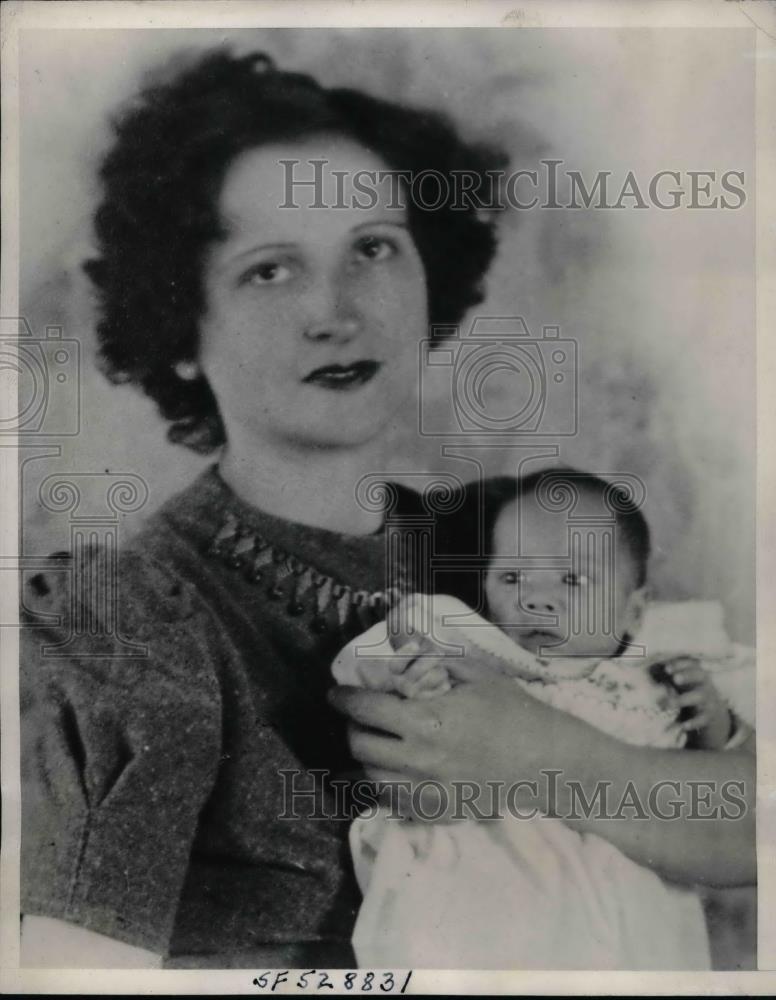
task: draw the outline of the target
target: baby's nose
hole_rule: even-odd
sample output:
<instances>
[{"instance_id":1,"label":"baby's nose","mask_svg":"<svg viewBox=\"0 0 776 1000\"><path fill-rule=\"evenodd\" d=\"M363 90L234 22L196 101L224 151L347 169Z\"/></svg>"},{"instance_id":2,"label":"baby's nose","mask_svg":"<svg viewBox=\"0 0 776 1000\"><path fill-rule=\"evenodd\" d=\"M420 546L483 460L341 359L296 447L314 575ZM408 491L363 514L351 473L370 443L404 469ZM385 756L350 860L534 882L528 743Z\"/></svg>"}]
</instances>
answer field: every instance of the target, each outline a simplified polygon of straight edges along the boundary
<instances>
[{"instance_id":1,"label":"baby's nose","mask_svg":"<svg viewBox=\"0 0 776 1000\"><path fill-rule=\"evenodd\" d=\"M526 602L524 606L530 611L540 613L556 613L559 608L559 602L548 596L542 596L538 597L533 597Z\"/></svg>"}]
</instances>

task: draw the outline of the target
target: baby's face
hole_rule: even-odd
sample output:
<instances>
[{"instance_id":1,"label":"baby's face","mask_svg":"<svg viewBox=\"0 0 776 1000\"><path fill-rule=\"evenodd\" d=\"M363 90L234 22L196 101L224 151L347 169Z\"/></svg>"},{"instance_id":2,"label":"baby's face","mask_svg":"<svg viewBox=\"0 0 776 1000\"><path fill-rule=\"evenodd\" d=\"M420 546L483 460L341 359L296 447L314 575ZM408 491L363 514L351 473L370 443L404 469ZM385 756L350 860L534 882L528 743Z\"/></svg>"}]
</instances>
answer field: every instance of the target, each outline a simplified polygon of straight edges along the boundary
<instances>
[{"instance_id":1,"label":"baby's face","mask_svg":"<svg viewBox=\"0 0 776 1000\"><path fill-rule=\"evenodd\" d=\"M612 525L600 522L601 511L589 511L591 518L580 532L578 521L572 534L566 514L548 511L528 495L502 508L494 529L494 551L486 577L487 612L489 620L498 625L521 646L537 655L607 657L615 654L627 632L632 634L639 622L644 600L644 592L635 588L635 568L626 544L613 545ZM579 502L574 515L586 514ZM518 545L518 502L520 516Z\"/></svg>"}]
</instances>

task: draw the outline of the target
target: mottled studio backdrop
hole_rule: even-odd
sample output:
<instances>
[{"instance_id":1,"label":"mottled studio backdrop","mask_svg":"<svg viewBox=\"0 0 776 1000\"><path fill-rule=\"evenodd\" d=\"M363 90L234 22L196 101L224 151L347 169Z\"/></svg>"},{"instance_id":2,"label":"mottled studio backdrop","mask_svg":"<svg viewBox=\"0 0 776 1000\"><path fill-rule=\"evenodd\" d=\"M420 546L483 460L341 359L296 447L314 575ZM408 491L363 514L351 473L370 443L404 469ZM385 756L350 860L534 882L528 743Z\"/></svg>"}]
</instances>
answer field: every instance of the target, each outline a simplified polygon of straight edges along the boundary
<instances>
[{"instance_id":1,"label":"mottled studio backdrop","mask_svg":"<svg viewBox=\"0 0 776 1000\"><path fill-rule=\"evenodd\" d=\"M149 483L150 497L141 511L127 516L120 529L128 535L146 513L191 479L207 460L168 444L153 405L128 387L111 388L94 369L93 313L80 262L89 252L96 163L107 141L107 115L134 90L145 70L179 50L229 42L238 50L266 49L285 67L309 70L327 83L357 86L387 97L446 109L468 137L495 140L508 150L516 168L531 168L542 157L558 158L590 179L600 170L611 170L616 191L629 169L644 185L660 170L744 171L749 201L737 211L656 209L507 211L502 218L502 241L482 315L523 315L535 336L551 324L579 345L579 434L558 441L562 460L598 472L630 472L642 477L648 486L647 511L656 539L653 579L659 597L719 597L725 604L730 633L745 641L753 639L754 429L753 30L603 29L282 31L27 31L22 40L22 300L24 313L39 337L53 324L81 343L80 432L61 443L61 456L44 456L45 438L36 438L24 468L25 552L38 554L68 546L68 517L45 512L38 498L39 480L57 470L133 472ZM410 427L396 448L395 470L453 468L434 439L422 438ZM449 391L438 378L431 387L434 419L452 420ZM73 400L52 384L48 421L67 418ZM509 456L499 448L482 454L488 471L507 471Z\"/></svg>"}]
</instances>

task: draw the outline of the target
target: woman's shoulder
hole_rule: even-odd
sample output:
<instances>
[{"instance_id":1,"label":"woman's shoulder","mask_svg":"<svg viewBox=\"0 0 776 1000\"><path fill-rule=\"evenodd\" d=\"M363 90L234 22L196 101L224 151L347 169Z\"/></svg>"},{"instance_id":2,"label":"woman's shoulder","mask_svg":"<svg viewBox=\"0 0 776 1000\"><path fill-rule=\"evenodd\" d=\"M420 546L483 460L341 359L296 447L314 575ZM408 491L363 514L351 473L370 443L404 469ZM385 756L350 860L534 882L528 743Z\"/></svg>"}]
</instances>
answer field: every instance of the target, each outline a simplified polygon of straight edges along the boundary
<instances>
[{"instance_id":1,"label":"woman's shoulder","mask_svg":"<svg viewBox=\"0 0 776 1000\"><path fill-rule=\"evenodd\" d=\"M162 553L144 549L142 544L128 546L120 550L111 544L96 543L74 552L55 552L43 567L25 577L22 588L21 613L23 625L63 624L70 619L81 619L82 630L97 633L110 628L108 621L117 614L126 622L131 619L138 623L169 623L193 617L198 609L196 588L177 571L175 564L160 558Z\"/></svg>"},{"instance_id":2,"label":"woman's shoulder","mask_svg":"<svg viewBox=\"0 0 776 1000\"><path fill-rule=\"evenodd\" d=\"M187 705L199 717L211 718L219 703L220 630L213 627L211 616L195 589L149 555L132 549L119 555L108 547L95 547L59 560L60 568L36 573L22 590L20 654L22 702L36 715L35 704L48 714L62 704L78 704L80 713L101 718L115 709L125 713L157 714L165 704Z\"/></svg>"},{"instance_id":3,"label":"woman's shoulder","mask_svg":"<svg viewBox=\"0 0 776 1000\"><path fill-rule=\"evenodd\" d=\"M153 513L139 532L124 545L110 533L92 543L54 554L33 572L25 573L21 590L22 661L44 676L69 677L88 673L122 680L145 677L145 686L171 683L212 688L219 659L218 645L223 630L215 626L211 604L204 599L198 581L203 569L201 546L181 522L193 512L195 498L203 493L198 481Z\"/></svg>"},{"instance_id":4,"label":"woman's shoulder","mask_svg":"<svg viewBox=\"0 0 776 1000\"><path fill-rule=\"evenodd\" d=\"M38 611L43 614L71 613L75 606L107 611L120 604L122 612L155 621L190 617L196 612L196 582L203 557L204 541L216 515L218 495L210 470L167 501L132 535L125 539L110 531L70 550L53 553L36 571L25 575L22 591L22 613Z\"/></svg>"},{"instance_id":5,"label":"woman's shoulder","mask_svg":"<svg viewBox=\"0 0 776 1000\"><path fill-rule=\"evenodd\" d=\"M122 546L122 554L129 565L151 572L160 569L164 573L182 575L189 563L201 563L212 538L214 526L222 520L230 504L231 494L218 475L215 466L210 466L191 483L165 501Z\"/></svg>"}]
</instances>

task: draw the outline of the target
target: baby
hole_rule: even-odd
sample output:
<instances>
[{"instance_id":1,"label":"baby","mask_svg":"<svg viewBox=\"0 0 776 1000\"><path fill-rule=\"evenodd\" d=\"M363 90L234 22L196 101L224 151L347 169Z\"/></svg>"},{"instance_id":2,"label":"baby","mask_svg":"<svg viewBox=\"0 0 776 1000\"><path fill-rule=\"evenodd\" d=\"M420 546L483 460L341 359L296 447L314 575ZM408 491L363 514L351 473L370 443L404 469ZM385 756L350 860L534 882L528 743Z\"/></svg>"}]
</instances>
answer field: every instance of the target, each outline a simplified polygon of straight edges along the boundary
<instances>
[{"instance_id":1,"label":"baby","mask_svg":"<svg viewBox=\"0 0 776 1000\"><path fill-rule=\"evenodd\" d=\"M649 527L639 508L598 476L569 469L554 469L517 479L502 477L484 482L482 509L487 568L484 578L484 619L448 597L412 598L398 608L398 617L413 618L415 634L424 615L436 638L456 647L482 646L499 658L493 666L522 680L534 695L587 720L632 743L654 743L655 733L635 730L631 709L642 719L658 715L660 726L675 724L666 735L657 734L663 745L719 749L748 732L719 694L698 656L689 655L693 644L706 655L706 667L716 668L720 657L708 657L709 643L698 645L698 636L685 637L686 649L651 638L650 649L632 642L642 625L648 605L647 565L650 551ZM452 683L433 638L421 637L415 645L424 652L408 664L407 645L394 657L389 646L383 661L363 658L375 654L374 637L382 634L380 625L345 648L333 668L339 681L398 693L406 697L425 697L444 693ZM741 655L740 648L730 647L722 658L731 667L731 655ZM473 595L461 586L459 594L471 599ZM566 505L557 501L565 490Z\"/></svg>"},{"instance_id":2,"label":"baby","mask_svg":"<svg viewBox=\"0 0 776 1000\"><path fill-rule=\"evenodd\" d=\"M598 477L564 468L517 479L503 478L484 483L484 618L453 597L413 597L399 611L425 620L424 655L408 658L406 645L394 656L384 623L353 641L339 656L333 668L337 681L397 692L406 698L443 695L452 684L441 649L485 653L485 659L539 699L579 717L623 741L650 746L719 748L738 745L752 732L718 692L706 669L746 668L745 656L732 644L712 661L703 642L689 635L684 649L660 643L649 649L637 643L647 607L648 527L642 514L626 495ZM667 885L596 836L577 834L557 819L507 816L495 822L422 823L389 819L385 811L355 821L350 837L356 872L365 895L353 938L360 964L446 967L668 969L708 967L709 957L702 911L693 891ZM690 655L696 647L704 651L704 661Z\"/></svg>"},{"instance_id":3,"label":"baby","mask_svg":"<svg viewBox=\"0 0 776 1000\"><path fill-rule=\"evenodd\" d=\"M687 734L686 745L708 749L722 748L729 742L738 724L697 659L674 655L660 663L667 649L632 649L632 640L642 626L648 598L647 567L650 551L650 531L643 515L622 490L614 490L601 478L566 468L528 476L520 482L508 478L491 481L485 488L485 517L491 525L491 557L485 581L486 616L518 645L543 659L547 678L571 677L601 680L605 684L627 684L644 673L667 686L651 692L659 704L677 711L677 729ZM639 742L637 733L630 731L627 742ZM549 697L560 708L563 697ZM566 703L572 714L582 714Z\"/></svg>"}]
</instances>

